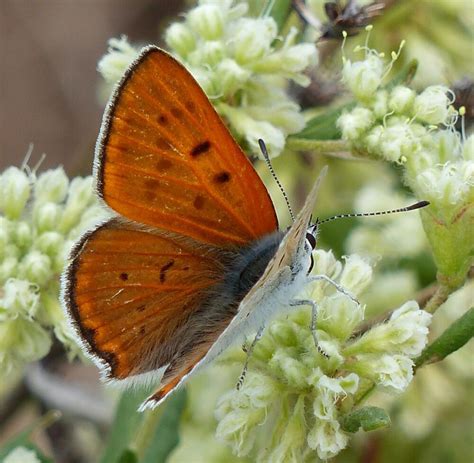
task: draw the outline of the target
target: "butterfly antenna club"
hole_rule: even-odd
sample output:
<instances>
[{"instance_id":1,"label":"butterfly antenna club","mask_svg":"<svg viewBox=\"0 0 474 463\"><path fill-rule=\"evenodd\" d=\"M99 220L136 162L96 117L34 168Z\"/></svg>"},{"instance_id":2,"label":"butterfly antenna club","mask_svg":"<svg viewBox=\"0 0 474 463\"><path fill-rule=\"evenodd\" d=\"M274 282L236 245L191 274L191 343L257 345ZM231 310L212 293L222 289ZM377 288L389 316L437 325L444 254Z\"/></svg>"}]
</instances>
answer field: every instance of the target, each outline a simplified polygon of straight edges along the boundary
<instances>
[{"instance_id":1,"label":"butterfly antenna club","mask_svg":"<svg viewBox=\"0 0 474 463\"><path fill-rule=\"evenodd\" d=\"M386 215L395 213L406 212L422 208L427 206L430 204L429 201L420 201L416 203L406 207L390 210L372 212L364 213L358 213L342 214L327 218L319 222L319 224L323 224L337 219L346 218L364 217Z\"/></svg>"},{"instance_id":2,"label":"butterfly antenna club","mask_svg":"<svg viewBox=\"0 0 474 463\"><path fill-rule=\"evenodd\" d=\"M292 222L296 220L290 203L287 195L276 174L271 163L265 143L262 139L258 139L259 146L262 153L264 157L266 163L273 178L277 184L283 196L287 206Z\"/></svg>"}]
</instances>

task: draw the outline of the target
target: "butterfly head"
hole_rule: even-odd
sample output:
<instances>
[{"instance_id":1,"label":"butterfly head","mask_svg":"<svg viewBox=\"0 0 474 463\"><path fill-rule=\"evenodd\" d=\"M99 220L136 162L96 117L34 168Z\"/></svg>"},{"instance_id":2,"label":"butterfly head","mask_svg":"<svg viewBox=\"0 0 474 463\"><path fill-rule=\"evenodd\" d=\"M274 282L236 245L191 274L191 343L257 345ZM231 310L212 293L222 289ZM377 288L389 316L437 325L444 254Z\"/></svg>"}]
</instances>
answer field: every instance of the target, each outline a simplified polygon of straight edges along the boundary
<instances>
[{"instance_id":1,"label":"butterfly head","mask_svg":"<svg viewBox=\"0 0 474 463\"><path fill-rule=\"evenodd\" d=\"M306 233L305 246L308 250L310 254L310 264L309 268L307 272L309 275L314 265L314 259L312 253L316 247L317 243L317 236L319 232L319 219L317 218L315 222L309 226Z\"/></svg>"}]
</instances>

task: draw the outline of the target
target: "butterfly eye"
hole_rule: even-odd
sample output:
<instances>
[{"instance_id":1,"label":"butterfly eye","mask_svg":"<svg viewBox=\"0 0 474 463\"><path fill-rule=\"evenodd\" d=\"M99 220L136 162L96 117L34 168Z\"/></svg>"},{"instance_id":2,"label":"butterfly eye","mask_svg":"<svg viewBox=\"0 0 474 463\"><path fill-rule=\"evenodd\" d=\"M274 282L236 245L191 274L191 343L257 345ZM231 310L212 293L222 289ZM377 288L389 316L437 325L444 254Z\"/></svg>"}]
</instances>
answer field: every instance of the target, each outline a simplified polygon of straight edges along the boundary
<instances>
[{"instance_id":1,"label":"butterfly eye","mask_svg":"<svg viewBox=\"0 0 474 463\"><path fill-rule=\"evenodd\" d=\"M311 262L307 273L310 274L314 266L314 259L312 254L310 254L311 260Z\"/></svg>"},{"instance_id":2,"label":"butterfly eye","mask_svg":"<svg viewBox=\"0 0 474 463\"><path fill-rule=\"evenodd\" d=\"M309 243L312 249L315 249L316 245L316 239L314 235L310 233L307 233L306 235L306 239Z\"/></svg>"}]
</instances>

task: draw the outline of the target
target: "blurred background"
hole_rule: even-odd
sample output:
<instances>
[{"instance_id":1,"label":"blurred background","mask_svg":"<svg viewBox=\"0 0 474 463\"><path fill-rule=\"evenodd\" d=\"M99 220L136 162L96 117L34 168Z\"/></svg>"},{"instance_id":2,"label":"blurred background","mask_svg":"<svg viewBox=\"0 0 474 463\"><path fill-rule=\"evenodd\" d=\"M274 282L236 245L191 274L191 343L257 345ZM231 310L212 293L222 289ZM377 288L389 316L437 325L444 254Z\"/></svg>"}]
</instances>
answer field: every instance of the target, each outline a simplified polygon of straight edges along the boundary
<instances>
[{"instance_id":1,"label":"blurred background","mask_svg":"<svg viewBox=\"0 0 474 463\"><path fill-rule=\"evenodd\" d=\"M11 165L20 166L32 142L34 148L29 165L34 165L46 153L41 169L63 165L69 176L90 175L95 141L99 129L107 91L96 69L98 60L106 53L108 39L125 34L133 44L163 44L162 32L186 8L195 2L158 0L47 0L0 0L0 171ZM45 359L10 378L0 378L0 445L53 409L61 410L61 419L46 415L54 424L36 432L35 443L58 462L71 463L94 462L100 453L113 418L114 406L118 393L99 384L97 370L80 362L68 363L60 345L55 345ZM452 356L446 364L423 370L404 399L385 407L393 412L394 426L391 432L377 433L365 440L356 438L353 449L343 452L335 462L465 462L474 460L474 448L472 420L474 366L471 348ZM472 87L474 49L473 44L474 4L473 0L387 0L384 13L374 20L375 27L371 41L378 50L389 54L404 39L408 41L397 67L416 57L421 61L414 85L422 87L434 83L443 83L457 90L467 108L467 123L474 107ZM305 197L305 190L296 179L312 180L319 165L329 163L331 175L326 184L321 209L325 215L353 210L355 193L370 179L393 181L393 169L370 163L316 158L309 153L301 153L290 162L284 155L275 160L275 167L296 203ZM172 459L173 463L203 461L192 451L199 445L215 446L212 462L241 461L211 440L213 422L212 411L214 397L206 401L205 391L208 383L205 378L192 383L190 397L204 397L200 406L196 402L187 410L184 440ZM323 106L343 98L339 85L340 42L319 44L321 63L309 89L293 91L301 106ZM406 292L415 291L434 279L434 268L424 245L402 262L389 263L389 268L416 268L415 281ZM322 242L339 256L349 249L345 239L356 222L327 226ZM222 383L219 387L224 390L233 382L234 372L215 370ZM307 1L312 12L324 21L323 0ZM457 296L464 301L472 297L472 291ZM455 303L446 317L456 318ZM366 38L355 37L348 49ZM195 431L200 425L208 437ZM381 295L367 294L375 300Z\"/></svg>"}]
</instances>

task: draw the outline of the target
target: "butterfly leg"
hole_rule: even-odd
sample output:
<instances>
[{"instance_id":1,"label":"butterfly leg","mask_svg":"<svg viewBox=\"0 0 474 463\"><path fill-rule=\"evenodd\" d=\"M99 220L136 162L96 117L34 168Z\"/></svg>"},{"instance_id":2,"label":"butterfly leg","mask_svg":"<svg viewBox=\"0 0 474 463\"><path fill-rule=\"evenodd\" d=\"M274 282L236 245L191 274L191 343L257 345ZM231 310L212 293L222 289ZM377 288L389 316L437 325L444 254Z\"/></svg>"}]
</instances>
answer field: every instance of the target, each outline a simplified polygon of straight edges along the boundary
<instances>
[{"instance_id":1,"label":"butterfly leg","mask_svg":"<svg viewBox=\"0 0 474 463\"><path fill-rule=\"evenodd\" d=\"M308 282L317 281L318 281L322 280L327 282L334 286L337 290L346 296L358 305L360 305L360 303L357 298L339 284L327 276L325 275L316 275L308 277Z\"/></svg>"},{"instance_id":2,"label":"butterfly leg","mask_svg":"<svg viewBox=\"0 0 474 463\"><path fill-rule=\"evenodd\" d=\"M261 338L263 334L264 328L264 326L261 326L258 330L254 339L248 349L245 349L246 354L247 354L243 369L236 386L237 390L240 390L244 382L248 367L248 364L254 348L256 344Z\"/></svg>"},{"instance_id":3,"label":"butterfly leg","mask_svg":"<svg viewBox=\"0 0 474 463\"><path fill-rule=\"evenodd\" d=\"M305 305L311 307L311 323L310 327L315 346L321 355L328 357L326 353L320 347L318 342L316 333L317 319L317 303L312 300L294 300L290 302L290 306L296 307Z\"/></svg>"}]
</instances>

